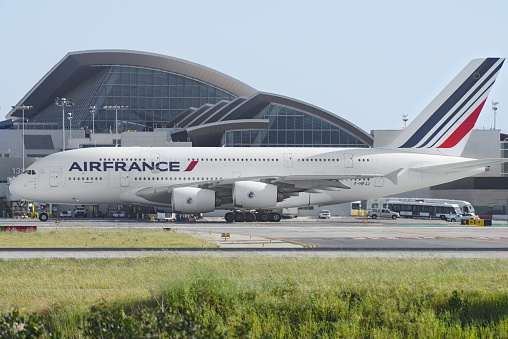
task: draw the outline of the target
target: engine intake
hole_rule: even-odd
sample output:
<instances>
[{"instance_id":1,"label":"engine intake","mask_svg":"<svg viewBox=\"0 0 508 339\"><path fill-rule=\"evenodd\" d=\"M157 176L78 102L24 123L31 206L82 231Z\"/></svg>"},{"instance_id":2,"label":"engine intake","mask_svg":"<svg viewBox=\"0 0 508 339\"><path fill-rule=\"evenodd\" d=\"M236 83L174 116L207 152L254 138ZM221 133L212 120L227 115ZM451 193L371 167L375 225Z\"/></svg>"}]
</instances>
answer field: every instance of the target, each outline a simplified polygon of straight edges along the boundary
<instances>
[{"instance_id":1,"label":"engine intake","mask_svg":"<svg viewBox=\"0 0 508 339\"><path fill-rule=\"evenodd\" d=\"M233 196L233 202L235 207L247 209L274 208L276 203L282 201L283 199L282 193L278 192L277 186L265 183L252 181L239 181L234 183Z\"/></svg>"},{"instance_id":2,"label":"engine intake","mask_svg":"<svg viewBox=\"0 0 508 339\"><path fill-rule=\"evenodd\" d=\"M179 187L173 189L171 199L173 212L180 213L189 214L211 212L215 210L217 200L215 195L215 191L211 190L192 187Z\"/></svg>"}]
</instances>

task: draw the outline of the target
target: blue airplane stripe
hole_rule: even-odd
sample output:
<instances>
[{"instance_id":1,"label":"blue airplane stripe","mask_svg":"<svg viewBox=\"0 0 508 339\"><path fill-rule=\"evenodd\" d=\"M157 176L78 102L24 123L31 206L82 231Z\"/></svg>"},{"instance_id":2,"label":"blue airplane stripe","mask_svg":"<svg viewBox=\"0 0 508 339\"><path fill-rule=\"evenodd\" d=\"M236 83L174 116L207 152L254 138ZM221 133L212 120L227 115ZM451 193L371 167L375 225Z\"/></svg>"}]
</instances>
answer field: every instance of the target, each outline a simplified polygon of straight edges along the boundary
<instances>
[{"instance_id":1,"label":"blue airplane stripe","mask_svg":"<svg viewBox=\"0 0 508 339\"><path fill-rule=\"evenodd\" d=\"M451 128L454 127L455 123L463 117L466 112L470 110L472 106L476 105L477 103L487 91L491 88L495 81L490 85L489 85L477 99L465 110L463 112L455 121L452 125L448 127L448 129L431 145L428 147L430 148L434 147L436 143L438 143L440 139L441 140L444 135L446 135Z\"/></svg>"},{"instance_id":2,"label":"blue airplane stripe","mask_svg":"<svg viewBox=\"0 0 508 339\"><path fill-rule=\"evenodd\" d=\"M476 73L485 74L500 58L487 58L457 89L431 116L401 147L399 148L411 148L418 144L429 132L449 111L478 81L472 76Z\"/></svg>"},{"instance_id":3,"label":"blue airplane stripe","mask_svg":"<svg viewBox=\"0 0 508 339\"><path fill-rule=\"evenodd\" d=\"M483 89L487 82L498 72L501 67L501 64L498 68L482 81L482 84L476 88L462 104L451 114L447 118L434 132L430 137L428 137L426 141L417 148L420 148L424 147L448 124L449 120L450 122L462 109L479 91ZM491 87L493 85L489 85L487 89ZM461 116L466 112L464 111Z\"/></svg>"}]
</instances>

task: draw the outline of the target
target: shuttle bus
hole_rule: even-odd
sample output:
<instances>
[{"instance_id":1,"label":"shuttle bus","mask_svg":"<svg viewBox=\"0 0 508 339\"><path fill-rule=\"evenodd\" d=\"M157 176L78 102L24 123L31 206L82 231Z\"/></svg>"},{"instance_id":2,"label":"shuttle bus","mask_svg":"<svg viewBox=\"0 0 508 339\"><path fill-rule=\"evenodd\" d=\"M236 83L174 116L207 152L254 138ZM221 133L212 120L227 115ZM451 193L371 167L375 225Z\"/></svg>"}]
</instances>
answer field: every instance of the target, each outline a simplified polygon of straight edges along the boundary
<instances>
[{"instance_id":1,"label":"shuttle bus","mask_svg":"<svg viewBox=\"0 0 508 339\"><path fill-rule=\"evenodd\" d=\"M448 217L464 213L474 213L474 208L469 202L465 201L438 199L399 198L378 198L366 201L368 209L381 208L386 208L399 213L401 217L412 218L439 218L445 221Z\"/></svg>"}]
</instances>

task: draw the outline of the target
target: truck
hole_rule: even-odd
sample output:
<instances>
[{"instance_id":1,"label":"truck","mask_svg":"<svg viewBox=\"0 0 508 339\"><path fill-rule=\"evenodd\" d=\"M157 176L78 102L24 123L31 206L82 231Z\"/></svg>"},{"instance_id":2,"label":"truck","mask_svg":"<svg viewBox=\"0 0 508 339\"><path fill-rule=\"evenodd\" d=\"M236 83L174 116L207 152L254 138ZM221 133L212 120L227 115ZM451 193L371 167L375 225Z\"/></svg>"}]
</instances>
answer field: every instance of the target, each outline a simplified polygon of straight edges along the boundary
<instances>
[{"instance_id":1,"label":"truck","mask_svg":"<svg viewBox=\"0 0 508 339\"><path fill-rule=\"evenodd\" d=\"M76 217L81 217L86 218L87 216L87 211L85 207L81 206L77 206L74 211L75 218Z\"/></svg>"},{"instance_id":2,"label":"truck","mask_svg":"<svg viewBox=\"0 0 508 339\"><path fill-rule=\"evenodd\" d=\"M368 211L368 216L372 218L372 219L381 218L389 218L396 219L400 216L398 212L394 212L389 209L383 208L376 208Z\"/></svg>"}]
</instances>

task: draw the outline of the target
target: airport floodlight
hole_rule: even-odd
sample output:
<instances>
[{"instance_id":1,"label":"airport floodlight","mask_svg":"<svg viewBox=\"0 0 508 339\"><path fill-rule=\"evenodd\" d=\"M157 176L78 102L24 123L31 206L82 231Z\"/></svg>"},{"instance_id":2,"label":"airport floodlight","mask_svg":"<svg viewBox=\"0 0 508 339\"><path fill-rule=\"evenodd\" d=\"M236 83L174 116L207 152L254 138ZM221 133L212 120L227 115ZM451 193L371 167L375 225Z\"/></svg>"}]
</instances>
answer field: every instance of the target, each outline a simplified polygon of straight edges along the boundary
<instances>
[{"instance_id":1,"label":"airport floodlight","mask_svg":"<svg viewBox=\"0 0 508 339\"><path fill-rule=\"evenodd\" d=\"M496 122L497 108L498 110L497 106L499 103L500 102L496 102L492 101L492 108L494 115L494 123L493 128L495 131L496 127Z\"/></svg>"},{"instance_id":2,"label":"airport floodlight","mask_svg":"<svg viewBox=\"0 0 508 339\"><path fill-rule=\"evenodd\" d=\"M63 144L62 147L62 151L65 151L65 107L68 106L73 106L74 104L71 100L64 98L60 98L58 96L55 100L55 105L63 107L62 108L62 140Z\"/></svg>"},{"instance_id":3,"label":"airport floodlight","mask_svg":"<svg viewBox=\"0 0 508 339\"><path fill-rule=\"evenodd\" d=\"M69 136L69 141L72 137L72 113L71 112L67 113L68 117L67 117L69 121L69 131L70 135Z\"/></svg>"},{"instance_id":4,"label":"airport floodlight","mask_svg":"<svg viewBox=\"0 0 508 339\"><path fill-rule=\"evenodd\" d=\"M94 104L93 106L89 106L90 110L90 112L92 115L92 134L94 134L94 126L95 126L94 122L94 118L96 111L96 107Z\"/></svg>"},{"instance_id":5,"label":"airport floodlight","mask_svg":"<svg viewBox=\"0 0 508 339\"><path fill-rule=\"evenodd\" d=\"M115 110L115 132L116 138L115 145L118 146L118 121L117 114L118 110L124 110L129 108L129 106L118 105L116 104L112 106L103 106L103 109L108 110L108 109L112 109Z\"/></svg>"},{"instance_id":6,"label":"airport floodlight","mask_svg":"<svg viewBox=\"0 0 508 339\"><path fill-rule=\"evenodd\" d=\"M402 115L403 117L402 119L404 123L404 129L406 129L406 124L408 120L408 114L404 114Z\"/></svg>"},{"instance_id":7,"label":"airport floodlight","mask_svg":"<svg viewBox=\"0 0 508 339\"><path fill-rule=\"evenodd\" d=\"M22 172L24 172L25 168L25 152L24 133L24 128L25 118L24 114L25 110L30 110L34 107L32 106L27 106L23 104L15 106L12 106L13 109L18 110L22 110Z\"/></svg>"}]
</instances>

